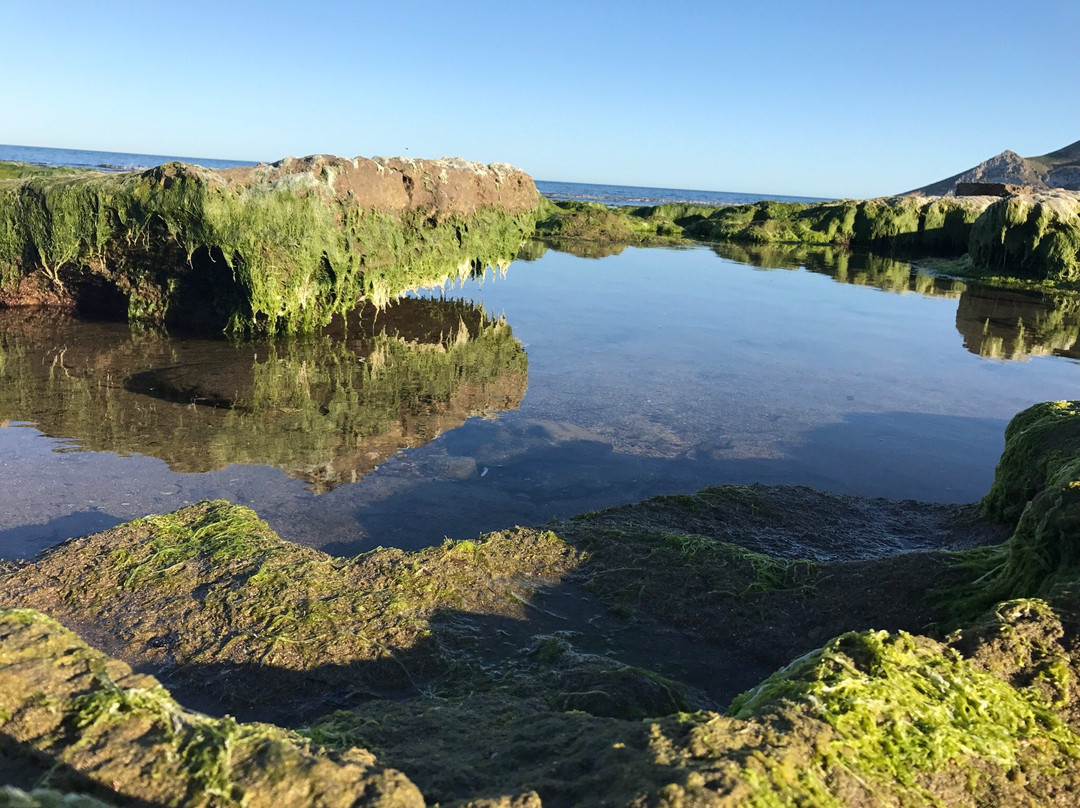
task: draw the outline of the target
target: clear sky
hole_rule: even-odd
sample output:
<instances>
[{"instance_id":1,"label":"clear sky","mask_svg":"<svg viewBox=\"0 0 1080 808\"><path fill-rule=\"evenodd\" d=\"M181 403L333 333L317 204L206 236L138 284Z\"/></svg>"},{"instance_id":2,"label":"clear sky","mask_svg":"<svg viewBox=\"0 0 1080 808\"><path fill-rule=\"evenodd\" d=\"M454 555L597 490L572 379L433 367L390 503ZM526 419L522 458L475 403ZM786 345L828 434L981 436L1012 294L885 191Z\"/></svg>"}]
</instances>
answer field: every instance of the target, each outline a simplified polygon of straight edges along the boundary
<instances>
[{"instance_id":1,"label":"clear sky","mask_svg":"<svg viewBox=\"0 0 1080 808\"><path fill-rule=\"evenodd\" d=\"M387 2L220 2L0 0L4 42L0 50L0 143L255 160L303 154L449 156L514 163L539 179L802 195L867 197L905 191L961 171L1007 148L1032 157L1080 140L1080 3L1075 0L971 0L698 2Z\"/></svg>"}]
</instances>

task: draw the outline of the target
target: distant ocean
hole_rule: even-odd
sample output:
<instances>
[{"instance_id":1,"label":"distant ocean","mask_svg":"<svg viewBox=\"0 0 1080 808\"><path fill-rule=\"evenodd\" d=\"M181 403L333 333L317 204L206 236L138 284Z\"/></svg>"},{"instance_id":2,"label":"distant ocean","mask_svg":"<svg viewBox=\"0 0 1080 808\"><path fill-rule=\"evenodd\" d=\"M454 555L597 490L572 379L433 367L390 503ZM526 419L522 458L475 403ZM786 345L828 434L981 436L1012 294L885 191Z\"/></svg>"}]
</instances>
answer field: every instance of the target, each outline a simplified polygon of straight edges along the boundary
<instances>
[{"instance_id":1,"label":"distant ocean","mask_svg":"<svg viewBox=\"0 0 1080 808\"><path fill-rule=\"evenodd\" d=\"M821 199L764 193L742 193L580 183L536 180L537 189L552 200L593 201L615 206L649 206L670 203L688 203L712 205L739 204L768 200L795 202L813 202ZM40 165L98 169L104 171L127 171L145 169L172 161L180 161L217 169L258 164L254 161L186 157L180 156L47 148L0 144L0 161L17 161Z\"/></svg>"}]
</instances>

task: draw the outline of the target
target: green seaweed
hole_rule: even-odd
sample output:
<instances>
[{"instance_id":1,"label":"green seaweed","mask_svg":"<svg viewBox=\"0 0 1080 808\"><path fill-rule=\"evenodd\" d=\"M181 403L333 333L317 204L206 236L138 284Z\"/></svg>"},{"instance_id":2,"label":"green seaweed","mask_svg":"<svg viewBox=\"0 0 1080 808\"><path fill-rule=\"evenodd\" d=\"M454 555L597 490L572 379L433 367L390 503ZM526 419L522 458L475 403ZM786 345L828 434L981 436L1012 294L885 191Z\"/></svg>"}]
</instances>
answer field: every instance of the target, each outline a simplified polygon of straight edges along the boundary
<instances>
[{"instance_id":1,"label":"green seaweed","mask_svg":"<svg viewBox=\"0 0 1080 808\"><path fill-rule=\"evenodd\" d=\"M505 265L532 230L537 212L489 207L438 217L419 207L393 213L361 207L333 191L334 172L294 174L289 182L268 185L232 183L213 171L177 162L139 173L107 175L95 172L32 175L0 182L0 286L10 287L36 275L59 300L96 278L126 300L130 320L185 323L194 304L224 306L214 321L232 331L309 332L366 300L380 306L411 289L465 276L488 265Z\"/></svg>"},{"instance_id":2,"label":"green seaweed","mask_svg":"<svg viewBox=\"0 0 1080 808\"><path fill-rule=\"evenodd\" d=\"M1045 767L1071 766L1080 756L1080 738L1038 699L982 670L937 642L901 632L872 631L845 635L783 669L734 701L727 714L745 720L780 709L786 704L803 704L811 716L828 724L837 733L819 749L820 758L803 774L798 789L786 789L782 780L763 784L777 804L785 804L781 797L806 790L807 780L819 780L814 791L828 791L827 771L845 769L862 780L892 790L897 784L920 791L928 803L935 800L922 786L919 775L961 766L978 779L980 762L988 762L1008 770L1017 767L1035 749Z\"/></svg>"}]
</instances>

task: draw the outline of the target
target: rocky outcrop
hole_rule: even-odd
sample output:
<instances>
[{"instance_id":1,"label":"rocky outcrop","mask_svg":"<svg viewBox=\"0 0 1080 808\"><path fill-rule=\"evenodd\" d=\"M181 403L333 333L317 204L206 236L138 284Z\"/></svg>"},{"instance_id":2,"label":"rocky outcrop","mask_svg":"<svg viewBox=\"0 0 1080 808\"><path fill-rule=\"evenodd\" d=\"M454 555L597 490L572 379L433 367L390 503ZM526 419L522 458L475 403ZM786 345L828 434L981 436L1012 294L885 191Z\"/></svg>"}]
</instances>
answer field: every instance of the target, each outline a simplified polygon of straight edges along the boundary
<instances>
[{"instance_id":1,"label":"rocky outcrop","mask_svg":"<svg viewBox=\"0 0 1080 808\"><path fill-rule=\"evenodd\" d=\"M51 172L0 180L0 305L56 304L126 316L132 320L238 331L309 331L365 301L381 305L410 289L508 262L533 229L539 198L530 176L506 164L483 165L458 159L356 158L317 156L219 171L173 162L141 173Z\"/></svg>"},{"instance_id":2,"label":"rocky outcrop","mask_svg":"<svg viewBox=\"0 0 1080 808\"><path fill-rule=\"evenodd\" d=\"M568 231L586 243L610 244L616 238L630 239L629 243L649 244L687 239L752 244L798 244L864 247L889 254L912 257L956 257L969 253L971 264L952 268L963 275L1008 277L1031 281L1072 282L1080 281L1080 194L1067 191L1049 191L1008 196L971 196L949 197L902 196L863 200L843 200L809 204L766 201L752 204L710 207L681 205L597 210L564 203L548 206L536 232L548 244L563 250Z\"/></svg>"},{"instance_id":3,"label":"rocky outcrop","mask_svg":"<svg viewBox=\"0 0 1080 808\"><path fill-rule=\"evenodd\" d=\"M969 251L974 265L996 274L1027 279L1072 282L1080 281L1080 194L1062 191L1012 196L993 202L975 221L970 234Z\"/></svg>"}]
</instances>

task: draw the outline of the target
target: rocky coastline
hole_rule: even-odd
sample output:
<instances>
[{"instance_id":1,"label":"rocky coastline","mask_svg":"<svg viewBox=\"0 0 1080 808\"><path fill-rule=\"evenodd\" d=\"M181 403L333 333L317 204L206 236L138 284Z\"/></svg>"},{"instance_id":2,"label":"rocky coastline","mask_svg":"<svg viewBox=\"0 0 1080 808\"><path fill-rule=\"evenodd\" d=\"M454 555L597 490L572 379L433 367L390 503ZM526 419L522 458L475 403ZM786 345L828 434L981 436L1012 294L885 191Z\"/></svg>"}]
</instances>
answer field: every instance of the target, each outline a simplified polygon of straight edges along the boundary
<instances>
[{"instance_id":1,"label":"rocky coastline","mask_svg":"<svg viewBox=\"0 0 1080 808\"><path fill-rule=\"evenodd\" d=\"M608 245L652 246L693 242L763 245L795 244L862 248L886 255L911 258L939 257L953 259L944 273L961 277L984 278L1074 289L1080 284L1080 192L1060 190L1025 192L1001 196L930 197L906 196L807 204L766 201L750 204L725 206L669 205L616 208L593 203L544 201L535 236L557 249L576 243L592 244L594 253Z\"/></svg>"},{"instance_id":2,"label":"rocky coastline","mask_svg":"<svg viewBox=\"0 0 1080 808\"><path fill-rule=\"evenodd\" d=\"M408 551L380 548L351 559L286 542L250 509L212 500L64 542L32 560L0 563L0 808L148 806L774 806L1075 805L1080 795L1080 402L1049 402L1022 411L1011 421L993 486L982 503L952 506L841 496L799 487L722 486ZM410 288L510 260L533 233L556 246L715 242L768 265L790 259L766 248L791 242L967 258L969 265L1065 285L1080 279L1080 197L1064 192L1004 197L898 198L830 203L616 209L587 203L550 203L516 168L448 162L315 157L216 173L176 163L134 175L6 169L0 182L0 304L93 307L105 301L133 322L271 333L316 331L361 304L376 308ZM457 308L427 341L372 332L367 357L396 350L403 373L414 365L446 382L418 415L428 433L495 398L514 407L524 393L526 358L505 323ZM336 391L376 385L389 364L321 356L325 345L283 341L278 365L305 384L323 363ZM219 397L229 417L278 408L281 378L260 384L261 365L238 354L226 385L198 394ZM335 418L383 423L381 410L315 396L305 421L338 436ZM302 476L328 452L319 444L269 462ZM500 362L463 372L479 339L499 345ZM878 263L864 268L883 289L912 279ZM155 391L188 390L181 376L146 379ZM194 319L182 315L211 297L227 305ZM328 484L360 468L359 461L311 481ZM114 391L92 405L117 409L124 395ZM388 453L409 437L382 431ZM381 452L358 438L348 456ZM29 368L22 376L30 396L38 381Z\"/></svg>"}]
</instances>

